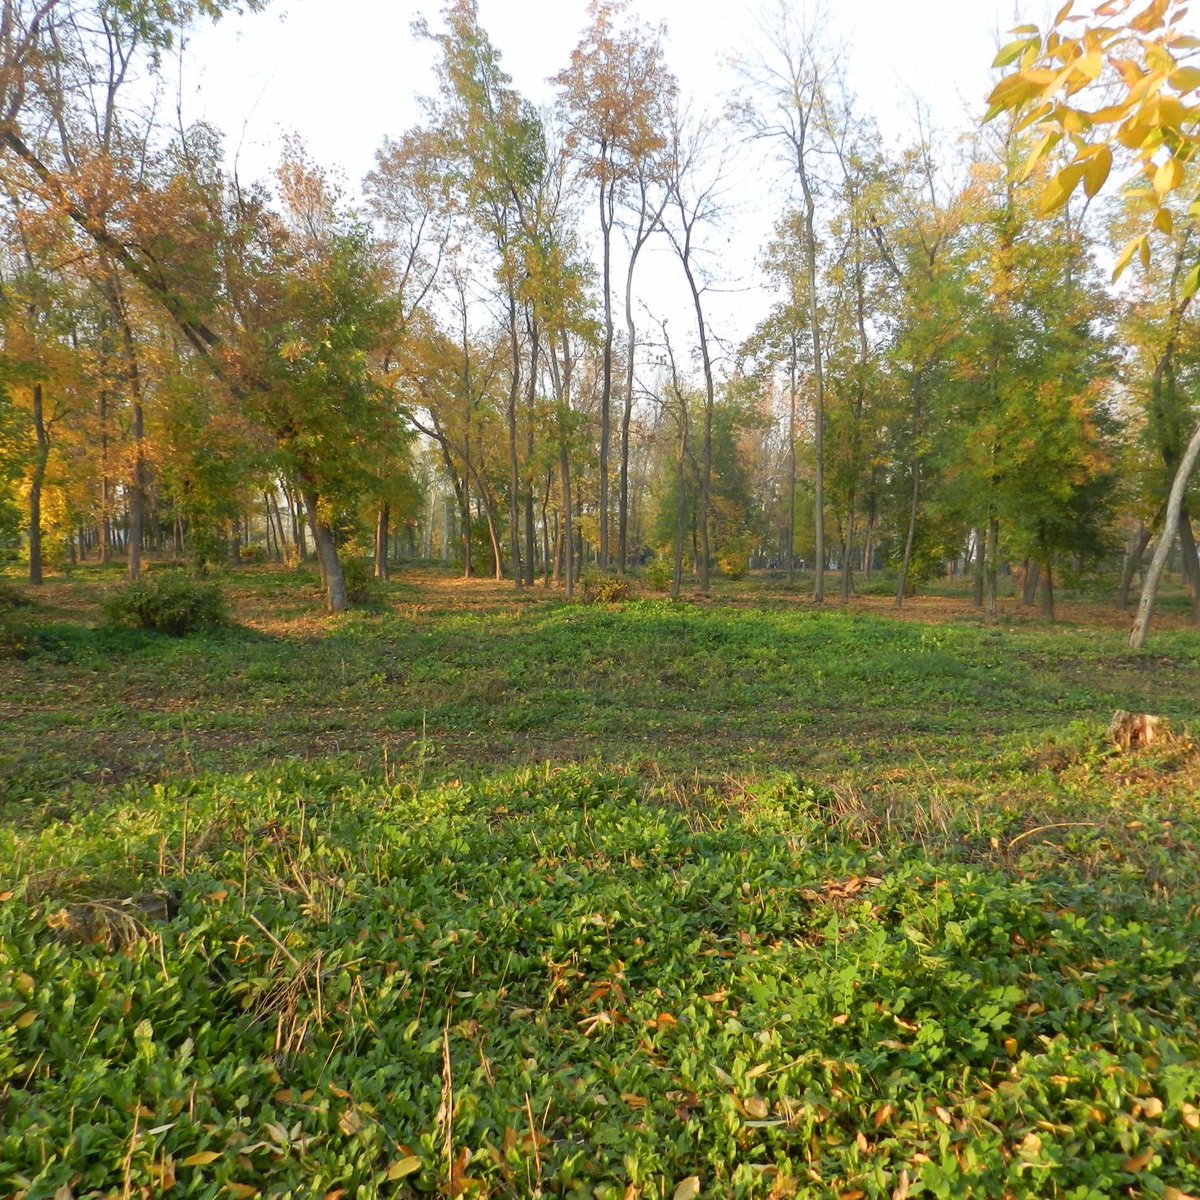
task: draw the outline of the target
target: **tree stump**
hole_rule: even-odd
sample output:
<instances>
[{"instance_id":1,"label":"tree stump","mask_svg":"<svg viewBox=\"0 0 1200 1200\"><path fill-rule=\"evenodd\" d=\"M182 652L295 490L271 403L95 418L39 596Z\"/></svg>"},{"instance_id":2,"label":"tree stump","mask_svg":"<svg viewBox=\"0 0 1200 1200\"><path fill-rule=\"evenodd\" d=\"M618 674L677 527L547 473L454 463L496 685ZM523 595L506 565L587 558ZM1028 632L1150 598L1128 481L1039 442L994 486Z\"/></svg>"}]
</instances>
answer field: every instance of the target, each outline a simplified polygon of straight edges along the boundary
<instances>
[{"instance_id":1,"label":"tree stump","mask_svg":"<svg viewBox=\"0 0 1200 1200\"><path fill-rule=\"evenodd\" d=\"M1124 754L1157 743L1165 743L1173 740L1168 721L1163 717L1142 713L1132 713L1119 709L1114 715L1107 732L1108 739Z\"/></svg>"}]
</instances>

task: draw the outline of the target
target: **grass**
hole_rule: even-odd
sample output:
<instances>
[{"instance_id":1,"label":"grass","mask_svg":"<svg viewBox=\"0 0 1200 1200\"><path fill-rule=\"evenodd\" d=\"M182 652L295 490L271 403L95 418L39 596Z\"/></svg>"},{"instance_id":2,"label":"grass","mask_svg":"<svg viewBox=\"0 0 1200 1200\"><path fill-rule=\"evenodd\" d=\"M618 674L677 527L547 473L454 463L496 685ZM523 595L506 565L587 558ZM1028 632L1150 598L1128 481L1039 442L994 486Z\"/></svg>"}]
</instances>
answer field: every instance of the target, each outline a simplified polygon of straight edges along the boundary
<instances>
[{"instance_id":1,"label":"grass","mask_svg":"<svg viewBox=\"0 0 1200 1200\"><path fill-rule=\"evenodd\" d=\"M81 576L38 595L31 653L0 664L0 1195L348 1195L625 1198L839 1196L1185 1197L1200 1192L1200 750L1193 739L1200 636L1183 628L1156 633L1150 654L1129 654L1120 631L1080 607L1058 628L1016 618L990 627L944 598L898 622L870 604L828 612L751 581L710 602L578 606L422 571L387 587L379 608L330 621L313 617L311 579L264 569L227 583L236 625L179 639L96 627L109 578ZM1107 745L1103 730L1116 707L1170 716L1174 739L1129 756Z\"/></svg>"}]
</instances>

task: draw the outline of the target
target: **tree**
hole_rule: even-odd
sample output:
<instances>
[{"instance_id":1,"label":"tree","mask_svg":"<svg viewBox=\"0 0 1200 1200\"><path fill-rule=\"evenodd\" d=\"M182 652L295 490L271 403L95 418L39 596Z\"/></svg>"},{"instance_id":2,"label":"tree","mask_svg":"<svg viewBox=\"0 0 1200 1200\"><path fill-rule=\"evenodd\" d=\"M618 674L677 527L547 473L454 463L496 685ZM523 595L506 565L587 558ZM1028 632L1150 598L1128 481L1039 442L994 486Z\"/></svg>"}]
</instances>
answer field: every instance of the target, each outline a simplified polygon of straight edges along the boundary
<instances>
[{"instance_id":1,"label":"tree","mask_svg":"<svg viewBox=\"0 0 1200 1200\"><path fill-rule=\"evenodd\" d=\"M740 110L752 137L776 143L795 175L802 197L802 235L806 269L808 323L814 390L814 413L815 492L814 499L815 558L814 602L824 601L825 538L824 533L825 481L825 364L819 301L816 158L822 137L827 134L827 75L812 28L798 28L794 18L781 2L771 28L768 52L756 63L745 68L753 94Z\"/></svg>"},{"instance_id":2,"label":"tree","mask_svg":"<svg viewBox=\"0 0 1200 1200\"><path fill-rule=\"evenodd\" d=\"M624 571L627 556L629 428L632 405L632 369L635 330L632 314L632 281L638 255L661 218L662 204L651 204L649 182L654 172L654 161L667 146L667 127L677 85L663 62L661 32L616 23L627 12L627 0L590 0L588 11L590 25L572 53L570 66L555 77L567 112L569 149L584 148L584 170L597 185L602 254L602 298L604 318L599 452L600 566L608 566L610 554L609 485L614 328L612 297L612 235L619 205L632 193L635 218L626 278L625 301L628 336L626 385L622 421L618 507L618 568Z\"/></svg>"},{"instance_id":3,"label":"tree","mask_svg":"<svg viewBox=\"0 0 1200 1200\"><path fill-rule=\"evenodd\" d=\"M1119 255L1114 274L1119 275L1137 255L1147 265L1155 233L1170 234L1175 220L1166 200L1177 191L1195 199L1200 192L1200 43L1187 32L1185 0L1154 0L1137 10L1133 0L1107 0L1087 18L1072 16L1073 2L1064 6L1045 35L1033 24L1015 29L1016 39L1001 49L993 65L1016 68L998 82L990 97L990 117L1003 112L1021 112L1021 127L1036 127L1041 136L1030 157L1030 168L1062 147L1071 157L1044 189L1042 205L1047 214L1061 208L1078 189L1094 198L1107 183L1118 153L1132 158L1138 179L1131 193L1144 204L1145 224ZM1200 455L1200 427L1198 423L1183 450L1170 491L1159 542L1146 576L1129 645L1136 650L1144 645L1161 575L1177 534L1188 481ZM1183 291L1188 295L1200 288L1200 260L1195 261L1184 276Z\"/></svg>"},{"instance_id":4,"label":"tree","mask_svg":"<svg viewBox=\"0 0 1200 1200\"><path fill-rule=\"evenodd\" d=\"M686 113L675 112L672 123L668 189L673 217L665 227L686 279L695 317L704 383L704 411L699 485L700 591L709 592L711 560L710 547L710 511L713 453L713 422L716 399L713 361L710 336L703 299L706 288L696 263L697 231L716 220L719 210L719 189L724 175L724 164L720 159L712 160L710 144L715 132L715 125L709 120L691 121Z\"/></svg>"}]
</instances>

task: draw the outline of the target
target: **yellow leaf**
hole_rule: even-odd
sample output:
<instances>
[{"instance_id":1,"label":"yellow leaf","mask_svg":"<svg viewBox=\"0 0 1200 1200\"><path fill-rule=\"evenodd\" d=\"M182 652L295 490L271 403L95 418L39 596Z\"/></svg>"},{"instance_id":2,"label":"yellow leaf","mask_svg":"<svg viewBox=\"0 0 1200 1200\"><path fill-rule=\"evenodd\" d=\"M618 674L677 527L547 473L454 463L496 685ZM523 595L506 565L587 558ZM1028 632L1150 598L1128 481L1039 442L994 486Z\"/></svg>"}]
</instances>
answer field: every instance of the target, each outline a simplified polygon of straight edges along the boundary
<instances>
[{"instance_id":1,"label":"yellow leaf","mask_svg":"<svg viewBox=\"0 0 1200 1200\"><path fill-rule=\"evenodd\" d=\"M745 1115L755 1120L765 1119L769 1113L769 1106L763 1098L758 1096L752 1096L742 1100L741 1105Z\"/></svg>"},{"instance_id":2,"label":"yellow leaf","mask_svg":"<svg viewBox=\"0 0 1200 1200\"><path fill-rule=\"evenodd\" d=\"M35 1021L37 1017L37 1013L31 1010L24 1013L16 1020L15 1024L18 1029L25 1029L31 1026Z\"/></svg>"},{"instance_id":3,"label":"yellow leaf","mask_svg":"<svg viewBox=\"0 0 1200 1200\"><path fill-rule=\"evenodd\" d=\"M1088 81L1095 81L1099 76L1103 67L1103 58L1099 50L1088 52L1072 66L1076 70L1083 74Z\"/></svg>"},{"instance_id":4,"label":"yellow leaf","mask_svg":"<svg viewBox=\"0 0 1200 1200\"><path fill-rule=\"evenodd\" d=\"M1018 180L1022 182L1028 179L1038 164L1058 143L1061 139L1061 134L1053 130L1044 135L1034 147L1019 172Z\"/></svg>"},{"instance_id":5,"label":"yellow leaf","mask_svg":"<svg viewBox=\"0 0 1200 1200\"><path fill-rule=\"evenodd\" d=\"M693 1200L700 1195L701 1187L699 1176L693 1175L681 1181L673 1193L673 1200Z\"/></svg>"},{"instance_id":6,"label":"yellow leaf","mask_svg":"<svg viewBox=\"0 0 1200 1200\"><path fill-rule=\"evenodd\" d=\"M1164 1200L1198 1200L1195 1196L1183 1192L1179 1189L1169 1185L1164 1188L1162 1195Z\"/></svg>"},{"instance_id":7,"label":"yellow leaf","mask_svg":"<svg viewBox=\"0 0 1200 1200\"><path fill-rule=\"evenodd\" d=\"M1173 156L1160 165L1154 175L1153 183L1154 191L1163 197L1179 186L1183 179L1183 168Z\"/></svg>"},{"instance_id":8,"label":"yellow leaf","mask_svg":"<svg viewBox=\"0 0 1200 1200\"><path fill-rule=\"evenodd\" d=\"M211 1151L202 1151L193 1154L181 1160L180 1165L185 1167L206 1166L216 1161L222 1157L221 1152Z\"/></svg>"},{"instance_id":9,"label":"yellow leaf","mask_svg":"<svg viewBox=\"0 0 1200 1200\"><path fill-rule=\"evenodd\" d=\"M6 902L11 899L15 893L11 890L0 892L0 903Z\"/></svg>"},{"instance_id":10,"label":"yellow leaf","mask_svg":"<svg viewBox=\"0 0 1200 1200\"><path fill-rule=\"evenodd\" d=\"M1086 114L1074 109L1067 108L1063 110L1061 120L1064 131L1068 134L1073 135L1083 134L1090 125L1090 119Z\"/></svg>"},{"instance_id":11,"label":"yellow leaf","mask_svg":"<svg viewBox=\"0 0 1200 1200\"><path fill-rule=\"evenodd\" d=\"M415 1155L410 1155L391 1164L387 1170L386 1177L388 1181L397 1181L417 1172L421 1167L421 1159Z\"/></svg>"},{"instance_id":12,"label":"yellow leaf","mask_svg":"<svg viewBox=\"0 0 1200 1200\"><path fill-rule=\"evenodd\" d=\"M993 68L1002 68L1010 65L1023 55L1030 43L1030 39L1020 39L1003 46L997 54L992 64Z\"/></svg>"},{"instance_id":13,"label":"yellow leaf","mask_svg":"<svg viewBox=\"0 0 1200 1200\"><path fill-rule=\"evenodd\" d=\"M1181 67L1172 72L1168 77L1168 83L1176 92L1185 93L1200 89L1200 67Z\"/></svg>"},{"instance_id":14,"label":"yellow leaf","mask_svg":"<svg viewBox=\"0 0 1200 1200\"><path fill-rule=\"evenodd\" d=\"M257 1189L249 1185L235 1182L231 1182L226 1185L226 1191L237 1200L249 1200L259 1194Z\"/></svg>"},{"instance_id":15,"label":"yellow leaf","mask_svg":"<svg viewBox=\"0 0 1200 1200\"><path fill-rule=\"evenodd\" d=\"M1056 27L1062 24L1069 16L1074 6L1073 0L1069 0L1060 10L1054 19L1053 24Z\"/></svg>"},{"instance_id":16,"label":"yellow leaf","mask_svg":"<svg viewBox=\"0 0 1200 1200\"><path fill-rule=\"evenodd\" d=\"M1153 224L1154 228L1163 233L1169 235L1173 232L1174 224L1173 217L1169 209L1159 208L1156 212L1153 219Z\"/></svg>"},{"instance_id":17,"label":"yellow leaf","mask_svg":"<svg viewBox=\"0 0 1200 1200\"><path fill-rule=\"evenodd\" d=\"M1100 108L1090 113L1089 118L1093 124L1109 124L1123 120L1129 115L1130 109L1129 104L1117 104Z\"/></svg>"},{"instance_id":18,"label":"yellow leaf","mask_svg":"<svg viewBox=\"0 0 1200 1200\"><path fill-rule=\"evenodd\" d=\"M1164 1110L1163 1102L1156 1097L1152 1096L1142 1103L1142 1109L1143 1113L1147 1118L1155 1119L1161 1116Z\"/></svg>"},{"instance_id":19,"label":"yellow leaf","mask_svg":"<svg viewBox=\"0 0 1200 1200\"><path fill-rule=\"evenodd\" d=\"M1083 180L1085 195L1090 199L1094 198L1099 192L1110 174L1113 161L1113 155L1111 149L1106 145L1101 145L1089 159L1084 169Z\"/></svg>"},{"instance_id":20,"label":"yellow leaf","mask_svg":"<svg viewBox=\"0 0 1200 1200\"><path fill-rule=\"evenodd\" d=\"M1146 240L1143 234L1131 240L1123 249L1119 255L1112 274L1113 283L1122 275L1140 246Z\"/></svg>"},{"instance_id":21,"label":"yellow leaf","mask_svg":"<svg viewBox=\"0 0 1200 1200\"><path fill-rule=\"evenodd\" d=\"M840 1026L844 1025L848 1022L849 1018L848 1014L842 1014L835 1015L830 1022L835 1026Z\"/></svg>"},{"instance_id":22,"label":"yellow leaf","mask_svg":"<svg viewBox=\"0 0 1200 1200\"><path fill-rule=\"evenodd\" d=\"M23 972L17 976L16 983L17 990L23 995L29 996L35 988L35 981L33 977L27 973Z\"/></svg>"}]
</instances>

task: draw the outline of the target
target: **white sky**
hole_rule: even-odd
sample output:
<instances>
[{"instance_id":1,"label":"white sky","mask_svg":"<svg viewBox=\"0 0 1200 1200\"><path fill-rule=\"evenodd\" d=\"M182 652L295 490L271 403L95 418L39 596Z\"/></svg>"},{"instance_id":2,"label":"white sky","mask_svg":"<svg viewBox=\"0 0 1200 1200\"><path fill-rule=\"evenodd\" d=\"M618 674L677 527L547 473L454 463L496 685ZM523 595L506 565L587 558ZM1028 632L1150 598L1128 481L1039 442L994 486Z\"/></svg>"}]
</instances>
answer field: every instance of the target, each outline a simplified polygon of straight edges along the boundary
<instances>
[{"instance_id":1,"label":"white sky","mask_svg":"<svg viewBox=\"0 0 1200 1200\"><path fill-rule=\"evenodd\" d=\"M420 15L437 26L440 0L275 0L264 14L226 20L193 36L183 67L184 117L210 119L223 129L243 179L263 178L271 173L280 134L298 131L316 162L341 169L352 190L365 174L386 134L398 135L421 118L416 98L433 90L433 47L412 37L411 22ZM903 146L913 129L914 95L929 107L934 125L947 137L966 129L983 111L995 45L1020 20L1046 21L1047 0L997 0L826 0L834 28L830 40L845 46L843 63L861 112L874 118L885 138ZM752 47L764 7L758 0L632 0L632 11L644 22L668 26L667 54L685 94L718 108L734 79L730 57ZM520 91L536 103L550 103L554 93L546 80L565 65L585 23L586 0L479 0L480 18ZM728 289L711 297L716 333L742 337L765 312L766 298L744 288L782 198L755 178L736 188L738 213L716 241ZM673 311L683 297L651 299L656 311ZM662 253L648 270L670 275Z\"/></svg>"}]
</instances>

